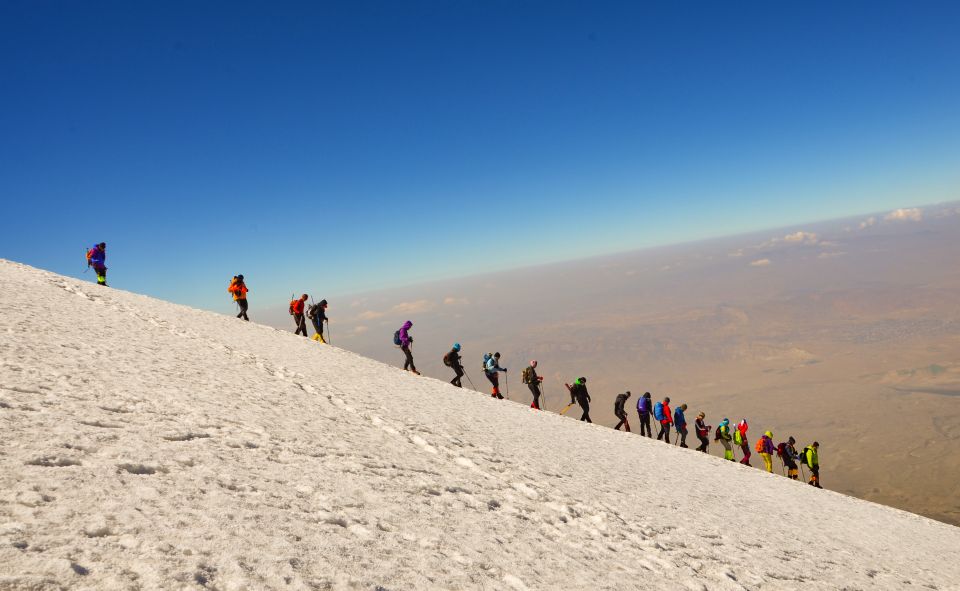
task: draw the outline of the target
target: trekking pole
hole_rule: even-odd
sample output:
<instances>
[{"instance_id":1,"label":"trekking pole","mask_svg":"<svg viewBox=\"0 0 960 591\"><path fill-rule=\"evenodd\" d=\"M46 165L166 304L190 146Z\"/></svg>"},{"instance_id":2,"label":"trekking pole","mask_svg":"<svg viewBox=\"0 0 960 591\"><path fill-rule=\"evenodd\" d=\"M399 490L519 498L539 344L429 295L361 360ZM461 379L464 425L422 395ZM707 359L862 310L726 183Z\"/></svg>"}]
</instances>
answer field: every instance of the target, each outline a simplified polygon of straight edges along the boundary
<instances>
[{"instance_id":1,"label":"trekking pole","mask_svg":"<svg viewBox=\"0 0 960 591\"><path fill-rule=\"evenodd\" d=\"M329 320L328 318L324 320L326 325L327 331L327 343L331 345L332 345L332 339L329 324Z\"/></svg>"},{"instance_id":2,"label":"trekking pole","mask_svg":"<svg viewBox=\"0 0 960 591\"><path fill-rule=\"evenodd\" d=\"M472 389L475 391L479 392L476 388L466 371L467 370L461 366L463 365L460 366L464 369L464 375L467 379L470 384Z\"/></svg>"},{"instance_id":3,"label":"trekking pole","mask_svg":"<svg viewBox=\"0 0 960 591\"><path fill-rule=\"evenodd\" d=\"M509 375L507 371L504 371L505 377L505 383L506 397L509 401L510 400L509 389Z\"/></svg>"}]
</instances>

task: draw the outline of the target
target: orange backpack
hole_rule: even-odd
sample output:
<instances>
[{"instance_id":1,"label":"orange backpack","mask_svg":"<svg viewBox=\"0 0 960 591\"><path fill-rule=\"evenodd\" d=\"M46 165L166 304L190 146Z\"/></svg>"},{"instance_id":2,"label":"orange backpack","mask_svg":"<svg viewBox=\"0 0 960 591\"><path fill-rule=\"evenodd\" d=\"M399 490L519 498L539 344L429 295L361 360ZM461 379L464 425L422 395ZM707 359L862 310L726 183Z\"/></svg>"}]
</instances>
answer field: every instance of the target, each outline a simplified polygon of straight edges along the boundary
<instances>
[{"instance_id":1,"label":"orange backpack","mask_svg":"<svg viewBox=\"0 0 960 591\"><path fill-rule=\"evenodd\" d=\"M757 452L764 452L764 438L762 437L757 441L756 446L756 448L755 448Z\"/></svg>"},{"instance_id":2,"label":"orange backpack","mask_svg":"<svg viewBox=\"0 0 960 591\"><path fill-rule=\"evenodd\" d=\"M289 313L290 315L294 315L295 305L300 301L295 299L290 301L289 309Z\"/></svg>"}]
</instances>

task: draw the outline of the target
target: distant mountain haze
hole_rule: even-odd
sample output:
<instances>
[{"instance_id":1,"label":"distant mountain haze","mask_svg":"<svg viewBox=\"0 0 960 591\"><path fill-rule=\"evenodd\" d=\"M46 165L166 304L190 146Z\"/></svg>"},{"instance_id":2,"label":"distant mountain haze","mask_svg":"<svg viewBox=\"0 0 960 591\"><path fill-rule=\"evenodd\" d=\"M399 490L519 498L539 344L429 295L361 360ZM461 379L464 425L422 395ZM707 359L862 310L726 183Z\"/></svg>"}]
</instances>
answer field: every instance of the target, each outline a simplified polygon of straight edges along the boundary
<instances>
[{"instance_id":1,"label":"distant mountain haze","mask_svg":"<svg viewBox=\"0 0 960 591\"><path fill-rule=\"evenodd\" d=\"M334 344L400 366L403 354L392 345L392 334L404 320L412 319L416 365L426 375L449 379L453 374L440 360L454 342L461 342L466 370L475 388L489 395L490 385L481 372L482 353L500 351L510 398L530 403L530 394L520 382L520 372L530 359L537 359L545 388L545 408L556 411L569 400L563 384L585 375L593 400L592 419L613 426L613 397L629 389L632 427L638 429L633 403L645 391L689 405L690 422L701 409L714 427L722 417L749 419L751 446L764 430L771 429L777 443L792 435L801 443L821 442L824 486L956 524L960 523L960 498L955 494L960 471L960 297L960 205L951 203L923 208L906 208L869 216L498 273L333 299L329 311Z\"/></svg>"}]
</instances>

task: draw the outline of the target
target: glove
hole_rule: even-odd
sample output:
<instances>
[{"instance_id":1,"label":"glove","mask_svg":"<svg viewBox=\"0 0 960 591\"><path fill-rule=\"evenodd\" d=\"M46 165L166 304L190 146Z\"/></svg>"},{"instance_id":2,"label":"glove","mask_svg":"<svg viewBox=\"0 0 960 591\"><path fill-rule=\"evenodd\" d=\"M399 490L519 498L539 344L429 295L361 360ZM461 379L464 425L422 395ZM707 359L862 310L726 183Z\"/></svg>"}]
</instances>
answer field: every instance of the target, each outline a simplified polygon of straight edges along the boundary
<instances>
[{"instance_id":1,"label":"glove","mask_svg":"<svg viewBox=\"0 0 960 591\"><path fill-rule=\"evenodd\" d=\"M538 382L542 382L544 378L542 376L538 376Z\"/></svg>"}]
</instances>

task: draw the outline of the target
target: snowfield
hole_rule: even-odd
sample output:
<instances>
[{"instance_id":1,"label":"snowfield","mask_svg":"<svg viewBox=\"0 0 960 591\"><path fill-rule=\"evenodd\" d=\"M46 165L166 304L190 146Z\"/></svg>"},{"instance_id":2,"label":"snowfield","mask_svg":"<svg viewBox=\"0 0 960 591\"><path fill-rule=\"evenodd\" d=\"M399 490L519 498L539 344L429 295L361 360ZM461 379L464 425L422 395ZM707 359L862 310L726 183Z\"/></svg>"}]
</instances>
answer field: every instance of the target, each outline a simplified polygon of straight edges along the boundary
<instances>
[{"instance_id":1,"label":"snowfield","mask_svg":"<svg viewBox=\"0 0 960 591\"><path fill-rule=\"evenodd\" d=\"M451 386L271 328L88 283L0 260L0 425L0 590L95 589L337 590L474 589L956 589L960 580L960 528L663 444Z\"/></svg>"}]
</instances>

